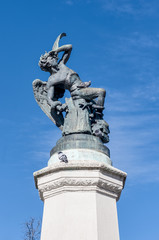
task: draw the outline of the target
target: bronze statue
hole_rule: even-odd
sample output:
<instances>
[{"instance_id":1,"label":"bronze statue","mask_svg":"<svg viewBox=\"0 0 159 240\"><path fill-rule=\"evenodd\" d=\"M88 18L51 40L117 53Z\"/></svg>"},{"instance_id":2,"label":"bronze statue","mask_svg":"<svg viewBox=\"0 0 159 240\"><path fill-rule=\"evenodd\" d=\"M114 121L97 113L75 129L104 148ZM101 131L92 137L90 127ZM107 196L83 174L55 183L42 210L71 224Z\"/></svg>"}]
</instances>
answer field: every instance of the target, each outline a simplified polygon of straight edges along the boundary
<instances>
[{"instance_id":1,"label":"bronze statue","mask_svg":"<svg viewBox=\"0 0 159 240\"><path fill-rule=\"evenodd\" d=\"M91 82L82 82L78 74L74 71L66 66L66 64L70 56L72 49L72 45L70 44L59 47L59 40L67 34L63 33L57 37L55 42L51 51L47 52L40 57L39 65L42 70L50 73L50 77L49 77L47 82L43 82L37 79L33 82L33 87L35 98L39 105L42 109L47 115L62 131L63 135L66 135L74 133L85 133L97 136L104 142L109 142L108 132L109 134L109 127L107 123L103 120L103 115L104 103L106 91L101 88L90 88ZM72 98L66 99L64 105L58 100L64 96L65 90L69 90ZM59 52L64 52L62 57L59 61L58 56ZM63 112L67 112L64 119ZM95 101L96 97L98 99Z\"/></svg>"}]
</instances>

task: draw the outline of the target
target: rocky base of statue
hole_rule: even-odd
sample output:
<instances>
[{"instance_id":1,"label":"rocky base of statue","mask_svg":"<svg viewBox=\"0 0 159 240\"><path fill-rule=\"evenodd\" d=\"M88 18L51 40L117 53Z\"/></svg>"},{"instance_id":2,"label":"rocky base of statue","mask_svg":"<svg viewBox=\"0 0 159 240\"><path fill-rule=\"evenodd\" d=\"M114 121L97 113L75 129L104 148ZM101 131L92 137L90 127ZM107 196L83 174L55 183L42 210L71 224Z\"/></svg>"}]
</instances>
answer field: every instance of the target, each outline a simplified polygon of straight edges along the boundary
<instances>
[{"instance_id":1,"label":"rocky base of statue","mask_svg":"<svg viewBox=\"0 0 159 240\"><path fill-rule=\"evenodd\" d=\"M72 160L67 163L61 162L56 162L34 173L34 176L36 187L39 191L41 200L44 201L44 209L42 225L41 240L67 240L65 239L74 240L119 240L118 220L117 215L116 201L119 200L122 189L123 189L126 177L126 173L119 170L103 162L92 160L83 161L76 159L76 161Z\"/></svg>"}]
</instances>

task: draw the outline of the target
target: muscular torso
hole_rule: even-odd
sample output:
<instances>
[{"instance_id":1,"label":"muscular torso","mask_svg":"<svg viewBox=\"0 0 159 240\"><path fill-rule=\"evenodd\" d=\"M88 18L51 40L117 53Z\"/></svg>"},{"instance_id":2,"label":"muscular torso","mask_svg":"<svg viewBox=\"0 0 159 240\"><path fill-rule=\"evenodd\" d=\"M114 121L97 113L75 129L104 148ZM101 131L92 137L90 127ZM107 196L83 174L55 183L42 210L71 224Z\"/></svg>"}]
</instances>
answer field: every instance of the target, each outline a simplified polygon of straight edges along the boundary
<instances>
[{"instance_id":1,"label":"muscular torso","mask_svg":"<svg viewBox=\"0 0 159 240\"><path fill-rule=\"evenodd\" d=\"M60 62L58 66L58 68L57 72L53 73L49 78L47 84L48 88L51 88L49 87L54 86L60 84L64 85L64 88L70 90L71 90L72 86L74 85L78 85L81 81L77 73L71 69L66 66L66 65L62 63L64 62Z\"/></svg>"}]
</instances>

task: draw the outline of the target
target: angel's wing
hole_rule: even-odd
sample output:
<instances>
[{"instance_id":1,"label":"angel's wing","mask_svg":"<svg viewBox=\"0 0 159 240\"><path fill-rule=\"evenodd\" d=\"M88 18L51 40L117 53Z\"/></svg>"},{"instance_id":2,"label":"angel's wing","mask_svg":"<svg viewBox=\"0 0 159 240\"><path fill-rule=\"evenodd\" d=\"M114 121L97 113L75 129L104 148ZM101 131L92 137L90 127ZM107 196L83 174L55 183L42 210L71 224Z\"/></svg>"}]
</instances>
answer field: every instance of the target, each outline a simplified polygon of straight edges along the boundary
<instances>
[{"instance_id":1,"label":"angel's wing","mask_svg":"<svg viewBox=\"0 0 159 240\"><path fill-rule=\"evenodd\" d=\"M46 82L44 82L38 79L37 79L32 82L33 87L33 90L35 99L38 104L45 114L49 117L52 122L62 130L63 128L63 118L62 114L57 114L56 111L53 111L47 101L47 91Z\"/></svg>"}]
</instances>

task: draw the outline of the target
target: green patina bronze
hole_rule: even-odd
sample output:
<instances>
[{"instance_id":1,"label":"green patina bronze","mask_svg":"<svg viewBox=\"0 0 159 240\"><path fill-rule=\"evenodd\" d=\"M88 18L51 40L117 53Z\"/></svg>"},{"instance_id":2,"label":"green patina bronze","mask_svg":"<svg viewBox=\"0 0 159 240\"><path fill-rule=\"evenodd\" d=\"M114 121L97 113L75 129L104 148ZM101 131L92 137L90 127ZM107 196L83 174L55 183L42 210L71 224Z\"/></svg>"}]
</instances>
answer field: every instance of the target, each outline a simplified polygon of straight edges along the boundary
<instances>
[{"instance_id":1,"label":"green patina bronze","mask_svg":"<svg viewBox=\"0 0 159 240\"><path fill-rule=\"evenodd\" d=\"M50 119L61 129L63 137L70 136L70 137L65 138L65 141L71 138L70 147L74 145L73 141L76 140L78 145L79 141L76 136L82 134L85 141L79 143L81 144L89 149L90 144L86 144L86 141L94 141L91 145L94 149L96 144L98 147L108 155L109 155L109 150L107 150L103 144L109 142L109 126L107 122L103 119L103 115L104 103L106 92L103 88L94 88L90 87L91 82L82 82L78 74L74 71L66 66L66 64L70 56L72 49L72 45L70 44L59 47L59 41L62 37L67 35L65 33L61 33L57 38L55 42L51 51L47 52L40 57L39 65L42 70L50 73L50 78L49 76L47 83L37 79L33 81L33 89L35 98L37 102L41 108ZM66 90L70 92L71 98L66 98L64 104L59 100L63 98ZM58 54L63 51L63 55L61 59L58 59ZM93 137L87 137L88 135ZM100 142L97 140L100 139Z\"/></svg>"}]
</instances>

